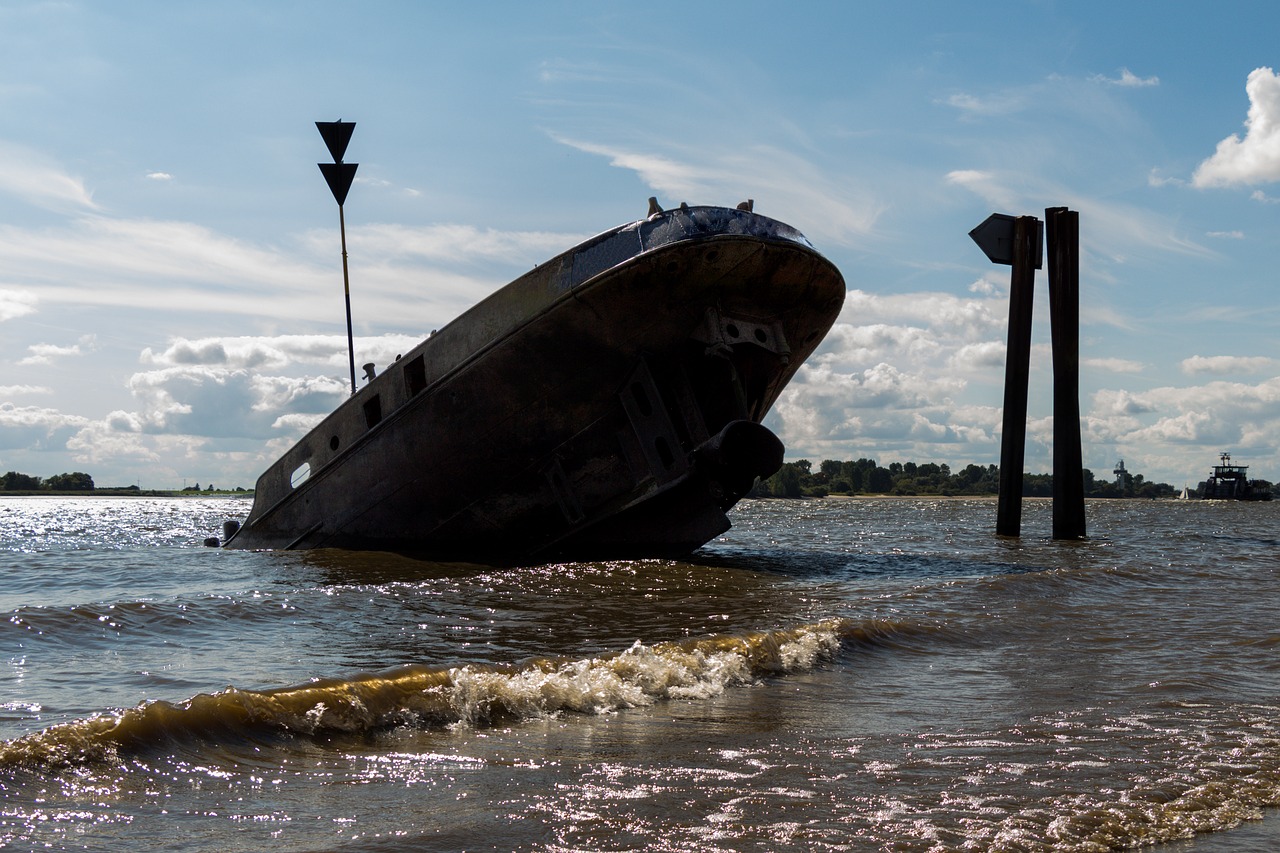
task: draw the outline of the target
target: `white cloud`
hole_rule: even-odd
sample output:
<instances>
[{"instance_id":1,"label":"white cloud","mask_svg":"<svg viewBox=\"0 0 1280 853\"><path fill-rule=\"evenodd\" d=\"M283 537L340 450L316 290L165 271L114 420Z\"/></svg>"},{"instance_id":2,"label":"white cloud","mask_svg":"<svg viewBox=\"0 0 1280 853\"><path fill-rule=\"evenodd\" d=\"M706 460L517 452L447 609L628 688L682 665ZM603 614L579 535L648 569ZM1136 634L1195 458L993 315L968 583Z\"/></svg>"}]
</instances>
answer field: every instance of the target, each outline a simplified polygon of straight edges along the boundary
<instances>
[{"instance_id":1,"label":"white cloud","mask_svg":"<svg viewBox=\"0 0 1280 853\"><path fill-rule=\"evenodd\" d=\"M1206 236L1211 238L1243 240L1245 236L1244 232L1236 230L1230 231L1212 231L1206 232Z\"/></svg>"},{"instance_id":2,"label":"white cloud","mask_svg":"<svg viewBox=\"0 0 1280 853\"><path fill-rule=\"evenodd\" d=\"M175 434L200 437L262 439L278 435L276 423L282 414L328 414L345 398L350 388L342 379L326 376L292 377L258 375L245 370L199 365L184 365L134 374L129 381L129 389L141 405L141 412L115 414L112 425L120 431Z\"/></svg>"},{"instance_id":3,"label":"white cloud","mask_svg":"<svg viewBox=\"0 0 1280 853\"><path fill-rule=\"evenodd\" d=\"M1200 188L1258 184L1280 180L1280 77L1268 67L1258 67L1247 76L1246 89L1251 104L1245 122L1246 134L1243 140L1235 133L1219 142L1214 154L1199 165L1193 176L1192 184Z\"/></svg>"},{"instance_id":4,"label":"white cloud","mask_svg":"<svg viewBox=\"0 0 1280 853\"><path fill-rule=\"evenodd\" d=\"M113 412L102 421L87 424L68 439L66 446L77 462L90 465L108 463L117 468L134 464L148 463L153 464L161 461L162 456L157 447L157 442L145 438L137 431L121 428L123 422L129 420L127 413Z\"/></svg>"},{"instance_id":5,"label":"white cloud","mask_svg":"<svg viewBox=\"0 0 1280 853\"><path fill-rule=\"evenodd\" d=\"M57 211L96 210L97 206L81 180L65 173L58 164L46 155L29 148L0 141L0 194L10 194L41 208Z\"/></svg>"},{"instance_id":6,"label":"white cloud","mask_svg":"<svg viewBox=\"0 0 1280 853\"><path fill-rule=\"evenodd\" d=\"M1119 76L1115 78L1109 78L1104 75L1094 75L1091 80L1109 85L1121 87L1151 87L1159 85L1159 78L1153 75L1145 78L1139 77L1131 72L1128 67L1120 68Z\"/></svg>"},{"instance_id":7,"label":"white cloud","mask_svg":"<svg viewBox=\"0 0 1280 853\"><path fill-rule=\"evenodd\" d=\"M194 339L172 338L165 350L157 352L148 347L141 352L140 360L143 364L164 367L191 365L217 366L232 369L260 369L280 370L293 365L320 365L333 368L348 368L348 339L339 335L282 335L266 337L237 336ZM355 349L359 364L371 361L380 366L390 362L422 341L425 335L388 334L380 336L363 336L355 339Z\"/></svg>"},{"instance_id":8,"label":"white cloud","mask_svg":"<svg viewBox=\"0 0 1280 853\"><path fill-rule=\"evenodd\" d=\"M1165 386L1141 392L1106 390L1093 394L1091 410L1084 417L1086 446L1112 448L1117 456L1140 461L1147 471L1158 470L1165 479L1197 481L1202 479L1220 451L1228 450L1259 463L1264 471L1280 465L1273 438L1280 432L1280 378L1271 378L1254 385L1236 382L1213 381L1200 386ZM1130 470L1142 470L1131 463Z\"/></svg>"},{"instance_id":9,"label":"white cloud","mask_svg":"<svg viewBox=\"0 0 1280 853\"><path fill-rule=\"evenodd\" d=\"M1158 410L1148 395L1142 395L1123 390L1101 390L1094 395L1093 406L1093 412L1103 415L1121 415L1128 416L1153 413Z\"/></svg>"},{"instance_id":10,"label":"white cloud","mask_svg":"<svg viewBox=\"0 0 1280 853\"><path fill-rule=\"evenodd\" d=\"M26 290L0 289L0 322L2 322L31 314L36 312L38 300L34 294Z\"/></svg>"},{"instance_id":11,"label":"white cloud","mask_svg":"<svg viewBox=\"0 0 1280 853\"><path fill-rule=\"evenodd\" d=\"M956 93L946 99L945 104L961 111L965 116L977 116L986 117L1006 114L1014 112L1024 107L1025 99L1019 94L998 94L982 96L978 96L967 93Z\"/></svg>"},{"instance_id":12,"label":"white cloud","mask_svg":"<svg viewBox=\"0 0 1280 853\"><path fill-rule=\"evenodd\" d=\"M948 362L949 367L967 373L984 369L997 370L1005 366L1007 346L1001 341L993 340L972 344L967 344L961 347L952 354Z\"/></svg>"},{"instance_id":13,"label":"white cloud","mask_svg":"<svg viewBox=\"0 0 1280 853\"><path fill-rule=\"evenodd\" d=\"M52 394L53 392L51 388L45 386L29 385L4 385L0 387L0 396L13 396L35 394Z\"/></svg>"},{"instance_id":14,"label":"white cloud","mask_svg":"<svg viewBox=\"0 0 1280 853\"><path fill-rule=\"evenodd\" d=\"M906 325L929 328L934 336L945 335L968 341L983 340L995 335L1002 338L1007 324L1007 300L1003 296L991 298L965 297L939 292L926 292L881 295L855 289L848 291L839 322L862 326L875 324Z\"/></svg>"},{"instance_id":15,"label":"white cloud","mask_svg":"<svg viewBox=\"0 0 1280 853\"><path fill-rule=\"evenodd\" d=\"M56 358L81 355L82 351L79 345L63 346L48 344L36 344L28 346L29 355L16 362L21 365L37 365L50 364Z\"/></svg>"},{"instance_id":16,"label":"white cloud","mask_svg":"<svg viewBox=\"0 0 1280 853\"><path fill-rule=\"evenodd\" d=\"M171 181L173 178L172 174L160 171L155 171L147 173L146 177L151 180L161 182Z\"/></svg>"},{"instance_id":17,"label":"white cloud","mask_svg":"<svg viewBox=\"0 0 1280 853\"><path fill-rule=\"evenodd\" d=\"M1154 187L1175 186L1184 186L1186 181L1180 178L1161 175L1159 169L1153 168L1148 175L1148 186Z\"/></svg>"},{"instance_id":18,"label":"white cloud","mask_svg":"<svg viewBox=\"0 0 1280 853\"><path fill-rule=\"evenodd\" d=\"M987 273L969 285L968 289L971 293L975 293L985 296L996 296L1007 292L1008 287L1007 276L998 276L994 273Z\"/></svg>"},{"instance_id":19,"label":"white cloud","mask_svg":"<svg viewBox=\"0 0 1280 853\"><path fill-rule=\"evenodd\" d=\"M1142 362L1118 358L1084 358L1079 362L1084 366L1114 373L1142 373L1146 367Z\"/></svg>"},{"instance_id":20,"label":"white cloud","mask_svg":"<svg viewBox=\"0 0 1280 853\"><path fill-rule=\"evenodd\" d=\"M17 449L39 451L62 448L69 437L90 422L86 418L66 414L54 409L34 407L20 407L4 401L0 406L0 451Z\"/></svg>"},{"instance_id":21,"label":"white cloud","mask_svg":"<svg viewBox=\"0 0 1280 853\"><path fill-rule=\"evenodd\" d=\"M1257 373L1273 370L1278 363L1276 359L1262 356L1251 357L1233 356L1202 356L1196 355L1183 360L1180 365L1183 372L1189 375L1209 374L1224 375L1234 373Z\"/></svg>"},{"instance_id":22,"label":"white cloud","mask_svg":"<svg viewBox=\"0 0 1280 853\"><path fill-rule=\"evenodd\" d=\"M95 334L82 335L77 344L67 346L41 343L28 346L29 355L18 361L18 365L43 365L52 363L54 359L73 356L79 356L97 349L97 339Z\"/></svg>"}]
</instances>

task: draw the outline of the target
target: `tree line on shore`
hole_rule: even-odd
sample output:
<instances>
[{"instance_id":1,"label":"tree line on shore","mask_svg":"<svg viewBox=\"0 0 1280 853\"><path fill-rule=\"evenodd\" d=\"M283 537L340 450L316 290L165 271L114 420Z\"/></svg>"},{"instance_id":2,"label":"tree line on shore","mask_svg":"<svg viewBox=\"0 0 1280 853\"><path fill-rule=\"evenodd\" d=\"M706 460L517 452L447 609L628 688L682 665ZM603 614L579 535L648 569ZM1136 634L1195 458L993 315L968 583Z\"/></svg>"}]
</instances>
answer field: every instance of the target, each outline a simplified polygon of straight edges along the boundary
<instances>
[{"instance_id":1,"label":"tree line on shore","mask_svg":"<svg viewBox=\"0 0 1280 853\"><path fill-rule=\"evenodd\" d=\"M88 473L76 472L57 474L46 479L13 471L9 471L0 477L0 489L7 491L92 491L96 488L93 479Z\"/></svg>"},{"instance_id":2,"label":"tree line on shore","mask_svg":"<svg viewBox=\"0 0 1280 853\"><path fill-rule=\"evenodd\" d=\"M946 464L931 463L893 462L886 467L867 457L853 461L823 460L815 471L809 459L784 463L778 472L767 479L759 481L749 493L749 497L824 497L828 495L875 494L905 496L987 496L999 494L999 467L993 464L985 466L970 464L955 472ZM81 472L62 473L45 479L12 471L0 476L0 491L19 492L84 492L141 493L138 486L98 488L89 474ZM1174 498L1180 491L1168 484L1144 480L1143 475L1125 472L1122 480L1099 479L1088 469L1083 469L1084 492L1087 497L1117 498L1121 497ZM1052 474L1023 474L1023 496L1052 497L1053 479ZM203 489L198 484L182 489L182 494L218 491L211 484ZM246 492L237 486L234 492Z\"/></svg>"},{"instance_id":3,"label":"tree line on shore","mask_svg":"<svg viewBox=\"0 0 1280 853\"><path fill-rule=\"evenodd\" d=\"M828 495L975 496L997 495L999 490L999 467L993 464L985 466L970 464L955 472L946 464L931 463L895 462L883 467L873 459L863 458L854 461L823 460L815 471L809 459L785 463L774 475L757 483L749 497L824 497ZM1124 473L1123 481L1099 479L1088 469L1083 469L1084 492L1087 497L1117 498L1121 497L1174 498L1180 491L1168 484L1148 481L1140 474ZM1051 497L1053 488L1052 474L1023 474L1023 496Z\"/></svg>"}]
</instances>

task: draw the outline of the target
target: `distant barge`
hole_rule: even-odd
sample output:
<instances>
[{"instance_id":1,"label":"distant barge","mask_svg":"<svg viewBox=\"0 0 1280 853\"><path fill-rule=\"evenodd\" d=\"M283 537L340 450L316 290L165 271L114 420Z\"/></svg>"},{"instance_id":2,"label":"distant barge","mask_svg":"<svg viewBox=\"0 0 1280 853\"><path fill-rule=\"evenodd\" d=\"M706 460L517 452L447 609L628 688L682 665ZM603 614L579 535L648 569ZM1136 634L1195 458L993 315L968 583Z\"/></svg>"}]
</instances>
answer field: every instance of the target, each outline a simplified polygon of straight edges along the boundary
<instances>
[{"instance_id":1,"label":"distant barge","mask_svg":"<svg viewBox=\"0 0 1280 853\"><path fill-rule=\"evenodd\" d=\"M1200 498L1205 499L1255 501L1269 501L1273 499L1270 490L1256 486L1247 476L1248 466L1231 464L1230 454L1223 452L1220 458L1220 464L1214 466L1212 473L1200 490Z\"/></svg>"},{"instance_id":2,"label":"distant barge","mask_svg":"<svg viewBox=\"0 0 1280 853\"><path fill-rule=\"evenodd\" d=\"M783 444L760 421L833 324L842 307L846 287L840 272L792 227L752 212L751 205L662 209L652 202L649 217L605 232L512 281L406 353L320 423L259 478L250 515L238 530L229 522L226 547L296 549L327 547L392 550L443 558L508 561L685 555L729 528L726 511L783 462Z\"/></svg>"}]
</instances>

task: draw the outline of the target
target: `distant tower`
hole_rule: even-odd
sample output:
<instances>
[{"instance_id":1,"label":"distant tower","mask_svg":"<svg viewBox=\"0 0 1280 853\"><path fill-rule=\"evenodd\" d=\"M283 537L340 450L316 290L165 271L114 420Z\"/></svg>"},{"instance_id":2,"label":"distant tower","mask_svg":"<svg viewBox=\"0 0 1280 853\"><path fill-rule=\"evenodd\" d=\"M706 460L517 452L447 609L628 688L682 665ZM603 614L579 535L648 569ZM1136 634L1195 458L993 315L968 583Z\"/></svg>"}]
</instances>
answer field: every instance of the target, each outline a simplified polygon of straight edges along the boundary
<instances>
[{"instance_id":1,"label":"distant tower","mask_svg":"<svg viewBox=\"0 0 1280 853\"><path fill-rule=\"evenodd\" d=\"M1113 470L1113 473L1116 477L1116 485L1121 495L1125 493L1126 478L1127 472L1122 458L1117 462L1116 466Z\"/></svg>"}]
</instances>

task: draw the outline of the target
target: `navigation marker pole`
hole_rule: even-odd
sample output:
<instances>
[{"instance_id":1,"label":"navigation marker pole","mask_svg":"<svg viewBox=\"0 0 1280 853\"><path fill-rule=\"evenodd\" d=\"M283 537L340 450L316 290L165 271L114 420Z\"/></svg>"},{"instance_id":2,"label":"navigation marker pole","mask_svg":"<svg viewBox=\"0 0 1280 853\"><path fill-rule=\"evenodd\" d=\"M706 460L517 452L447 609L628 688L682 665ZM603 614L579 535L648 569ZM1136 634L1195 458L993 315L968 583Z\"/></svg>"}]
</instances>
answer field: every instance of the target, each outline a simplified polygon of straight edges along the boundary
<instances>
[{"instance_id":1,"label":"navigation marker pole","mask_svg":"<svg viewBox=\"0 0 1280 853\"><path fill-rule=\"evenodd\" d=\"M349 283L348 260L345 235L344 203L359 164L345 164L342 159L356 123L339 121L333 122L315 122L316 126L333 158L334 163L318 163L319 167L338 205L339 211L342 261L350 369L351 391L353 396L357 393Z\"/></svg>"},{"instance_id":2,"label":"navigation marker pole","mask_svg":"<svg viewBox=\"0 0 1280 853\"><path fill-rule=\"evenodd\" d=\"M992 262L1011 265L1010 317L1007 344L1000 472L996 534L1015 537L1020 536L1020 529L1031 340L1033 295L1035 272L1042 264L1042 223L1036 217L994 213L969 234Z\"/></svg>"}]
</instances>

